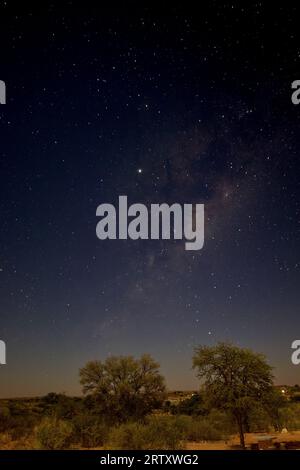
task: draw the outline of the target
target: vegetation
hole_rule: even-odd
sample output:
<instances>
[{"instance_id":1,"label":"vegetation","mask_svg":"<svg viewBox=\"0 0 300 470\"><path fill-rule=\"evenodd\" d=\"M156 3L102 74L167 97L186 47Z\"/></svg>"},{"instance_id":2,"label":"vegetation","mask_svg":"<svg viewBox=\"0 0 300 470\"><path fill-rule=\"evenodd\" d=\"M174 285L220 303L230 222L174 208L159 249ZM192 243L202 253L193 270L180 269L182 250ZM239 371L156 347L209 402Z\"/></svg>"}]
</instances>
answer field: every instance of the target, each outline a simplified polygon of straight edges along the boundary
<instances>
[{"instance_id":1,"label":"vegetation","mask_svg":"<svg viewBox=\"0 0 300 470\"><path fill-rule=\"evenodd\" d=\"M138 422L131 422L112 429L109 436L108 447L115 450L122 449L142 450L169 449L180 449L182 446L180 442L183 436L181 430L168 419L163 419L155 417L143 424Z\"/></svg>"},{"instance_id":2,"label":"vegetation","mask_svg":"<svg viewBox=\"0 0 300 470\"><path fill-rule=\"evenodd\" d=\"M129 357L112 357L103 362L98 361L90 362L80 370L80 378L84 393L84 397L70 397L63 394L51 393L41 398L0 400L0 449L7 449L65 449L86 448L125 449L179 449L197 442L210 441L224 441L239 432L241 445L245 445L244 432L274 432L286 428L290 431L300 430L300 387L296 386L279 389L273 385L271 369L262 356L241 348L222 343L212 347L200 347L196 349L193 361L198 376L202 381L199 392L166 392L163 378L159 371L159 366L149 355L136 359Z\"/></svg>"},{"instance_id":3,"label":"vegetation","mask_svg":"<svg viewBox=\"0 0 300 470\"><path fill-rule=\"evenodd\" d=\"M262 355L255 353L250 350L239 348L230 344L221 343L213 347L201 346L197 348L193 360L193 366L197 370L197 374L200 379L204 379L204 387L205 395L209 405L230 412L232 416L235 420L239 431L241 447L245 449L245 444L244 433L249 414L258 404L263 405L267 398L271 396L273 384L272 368L267 363Z\"/></svg>"},{"instance_id":4,"label":"vegetation","mask_svg":"<svg viewBox=\"0 0 300 470\"><path fill-rule=\"evenodd\" d=\"M83 386L83 393L92 395L99 413L103 416L110 422L119 423L123 423L129 420L138 420L143 418L154 409L161 406L165 398L165 388L164 379L159 372L159 364L154 361L149 355L144 355L139 359L135 359L131 356L125 357L110 357L105 362L97 361L89 362L85 367L80 370L80 382Z\"/></svg>"},{"instance_id":5,"label":"vegetation","mask_svg":"<svg viewBox=\"0 0 300 470\"><path fill-rule=\"evenodd\" d=\"M108 432L108 426L104 423L102 419L93 415L84 415L80 414L74 418L72 422L73 424L73 441L80 443L81 447L88 448L100 447L104 445L107 440Z\"/></svg>"},{"instance_id":6,"label":"vegetation","mask_svg":"<svg viewBox=\"0 0 300 470\"><path fill-rule=\"evenodd\" d=\"M65 449L69 448L71 444L72 440L72 433L73 431L72 426L69 422L60 420L56 418L44 418L39 425L35 428L35 435L37 442L37 446L42 449L52 450Z\"/></svg>"}]
</instances>

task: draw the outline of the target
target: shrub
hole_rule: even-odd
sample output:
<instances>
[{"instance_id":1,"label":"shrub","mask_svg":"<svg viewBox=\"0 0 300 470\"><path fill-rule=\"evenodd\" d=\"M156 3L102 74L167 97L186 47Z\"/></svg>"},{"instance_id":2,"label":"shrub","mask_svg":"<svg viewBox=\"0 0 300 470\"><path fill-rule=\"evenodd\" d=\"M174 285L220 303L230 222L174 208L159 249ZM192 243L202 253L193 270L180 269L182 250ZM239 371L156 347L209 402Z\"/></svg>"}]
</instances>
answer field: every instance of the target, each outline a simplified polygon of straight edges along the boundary
<instances>
[{"instance_id":1,"label":"shrub","mask_svg":"<svg viewBox=\"0 0 300 470\"><path fill-rule=\"evenodd\" d=\"M109 449L122 450L141 450L170 449L177 449L181 448L180 439L181 441L181 431L175 426L171 426L171 420L165 419L162 417L152 417L145 424L137 423L138 422L124 424L112 429L109 435L108 443Z\"/></svg>"},{"instance_id":2,"label":"shrub","mask_svg":"<svg viewBox=\"0 0 300 470\"><path fill-rule=\"evenodd\" d=\"M164 449L168 450L179 449L182 447L181 441L184 436L184 425L182 421L171 418L173 417L163 416L154 416L149 418L145 427L144 435L149 449Z\"/></svg>"},{"instance_id":3,"label":"shrub","mask_svg":"<svg viewBox=\"0 0 300 470\"><path fill-rule=\"evenodd\" d=\"M191 422L186 434L186 439L193 441L213 441L220 440L224 437L221 431L213 426L207 419L199 420L193 419Z\"/></svg>"},{"instance_id":4,"label":"shrub","mask_svg":"<svg viewBox=\"0 0 300 470\"><path fill-rule=\"evenodd\" d=\"M11 417L10 411L8 407L2 406L0 409L0 432L2 432L6 431L9 425L10 419L10 415Z\"/></svg>"},{"instance_id":5,"label":"shrub","mask_svg":"<svg viewBox=\"0 0 300 470\"><path fill-rule=\"evenodd\" d=\"M223 432L222 428L216 420L216 419L213 415L204 418L202 417L195 417L180 415L175 417L175 419L170 424L180 433L181 439L186 440L194 441L211 440L219 440L223 438L225 433Z\"/></svg>"},{"instance_id":6,"label":"shrub","mask_svg":"<svg viewBox=\"0 0 300 470\"><path fill-rule=\"evenodd\" d=\"M267 411L262 408L264 407L258 406L257 407L253 407L248 414L248 420L247 424L248 426L244 428L248 432L266 432L264 431L270 432L272 429L272 421L270 416Z\"/></svg>"},{"instance_id":7,"label":"shrub","mask_svg":"<svg viewBox=\"0 0 300 470\"><path fill-rule=\"evenodd\" d=\"M131 423L127 423L111 429L108 440L108 448L116 450L140 450L147 449L145 438L144 430L145 426L138 423L135 422Z\"/></svg>"},{"instance_id":8,"label":"shrub","mask_svg":"<svg viewBox=\"0 0 300 470\"><path fill-rule=\"evenodd\" d=\"M176 430L181 440L201 441L204 440L220 440L226 437L235 430L227 414L213 409L210 414L205 417L195 417L184 415L169 416L159 417L159 421L162 422L168 423L167 427L171 428L173 431Z\"/></svg>"},{"instance_id":9,"label":"shrub","mask_svg":"<svg viewBox=\"0 0 300 470\"><path fill-rule=\"evenodd\" d=\"M34 427L37 423L37 417L28 413L19 415L12 415L8 407L4 407L0 409L0 433L7 433L13 441L23 437L25 438L29 436L32 432Z\"/></svg>"},{"instance_id":10,"label":"shrub","mask_svg":"<svg viewBox=\"0 0 300 470\"><path fill-rule=\"evenodd\" d=\"M72 419L77 414L81 412L82 408L82 401L76 397L70 397L64 394L51 393L41 398L39 405L40 410L44 416L56 417L58 419L65 420Z\"/></svg>"},{"instance_id":11,"label":"shrub","mask_svg":"<svg viewBox=\"0 0 300 470\"><path fill-rule=\"evenodd\" d=\"M108 429L106 425L99 418L92 416L87 416L79 415L72 420L74 441L78 442L83 447L89 448L94 447L103 446L108 434Z\"/></svg>"},{"instance_id":12,"label":"shrub","mask_svg":"<svg viewBox=\"0 0 300 470\"><path fill-rule=\"evenodd\" d=\"M280 410L280 414L281 420L283 427L285 427L289 430L293 431L296 430L300 430L300 405L297 403L291 403L286 407Z\"/></svg>"},{"instance_id":13,"label":"shrub","mask_svg":"<svg viewBox=\"0 0 300 470\"><path fill-rule=\"evenodd\" d=\"M35 429L35 435L37 442L39 448L51 450L65 449L69 448L71 443L73 430L72 425L68 422L60 420L53 418L44 418L41 422Z\"/></svg>"},{"instance_id":14,"label":"shrub","mask_svg":"<svg viewBox=\"0 0 300 470\"><path fill-rule=\"evenodd\" d=\"M236 433L237 429L236 424L231 415L227 412L215 409L212 409L206 419L209 424L225 438L231 434Z\"/></svg>"},{"instance_id":15,"label":"shrub","mask_svg":"<svg viewBox=\"0 0 300 470\"><path fill-rule=\"evenodd\" d=\"M168 416L149 416L144 424L138 423L128 423L112 429L109 435L108 443L110 449L131 450L173 450L182 448L185 440L197 441L210 440L220 440L228 436L232 426L226 414L218 411L214 411L205 417L193 417L184 415Z\"/></svg>"}]
</instances>

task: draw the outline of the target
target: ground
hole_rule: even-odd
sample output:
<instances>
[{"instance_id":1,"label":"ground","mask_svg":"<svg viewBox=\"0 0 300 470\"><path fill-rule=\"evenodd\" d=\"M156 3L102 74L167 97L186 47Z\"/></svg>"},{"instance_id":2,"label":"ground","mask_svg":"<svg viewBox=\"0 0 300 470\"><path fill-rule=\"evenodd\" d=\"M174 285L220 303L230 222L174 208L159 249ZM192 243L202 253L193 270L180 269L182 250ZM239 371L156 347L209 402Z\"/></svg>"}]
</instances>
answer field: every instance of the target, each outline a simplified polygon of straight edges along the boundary
<instances>
[{"instance_id":1,"label":"ground","mask_svg":"<svg viewBox=\"0 0 300 470\"><path fill-rule=\"evenodd\" d=\"M230 450L238 448L239 444L239 439L237 435L226 441L220 441L212 442L214 441L198 442L187 442L186 449L191 450ZM300 431L295 431L284 434L280 433L275 433L269 434L275 437L274 442L278 442L282 443L294 441L300 441ZM256 443L259 437L266 435L262 433L249 433L245 434L245 438L246 446L250 446L252 443Z\"/></svg>"},{"instance_id":2,"label":"ground","mask_svg":"<svg viewBox=\"0 0 300 470\"><path fill-rule=\"evenodd\" d=\"M239 440L238 435L236 435L226 441L207 441L197 442L187 441L184 448L187 450L234 450L239 449ZM33 447L34 441L30 439L21 439L17 441L13 441L3 434L0 437L0 446L1 450L25 449L27 450ZM300 441L300 431L295 431L284 434L280 433L272 433L271 435L275 438L273 442L278 442L282 443L294 441ZM245 435L246 447L250 446L252 443L256 443L260 437L264 436L267 434L259 433L250 433ZM93 449L88 450L106 450L101 447Z\"/></svg>"}]
</instances>

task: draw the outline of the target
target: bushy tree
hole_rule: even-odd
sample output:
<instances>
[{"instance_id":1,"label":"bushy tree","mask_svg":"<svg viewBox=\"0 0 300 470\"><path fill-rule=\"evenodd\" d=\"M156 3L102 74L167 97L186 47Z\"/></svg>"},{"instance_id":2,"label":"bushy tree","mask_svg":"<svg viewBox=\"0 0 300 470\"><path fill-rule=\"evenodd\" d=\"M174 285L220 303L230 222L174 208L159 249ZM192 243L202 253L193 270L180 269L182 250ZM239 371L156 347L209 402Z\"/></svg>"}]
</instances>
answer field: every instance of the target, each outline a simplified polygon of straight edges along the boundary
<instances>
[{"instance_id":1,"label":"bushy tree","mask_svg":"<svg viewBox=\"0 0 300 470\"><path fill-rule=\"evenodd\" d=\"M193 366L197 371L197 376L204 381L203 387L205 391L206 397L211 406L230 411L238 427L241 446L245 449L244 431L250 410L259 403L264 404L266 399L270 396L273 385L272 369L267 363L263 355L255 353L248 349L243 349L227 343L220 343L213 347L201 346L196 348L193 360Z\"/></svg>"},{"instance_id":2,"label":"bushy tree","mask_svg":"<svg viewBox=\"0 0 300 470\"><path fill-rule=\"evenodd\" d=\"M165 386L164 379L159 372L159 364L154 361L149 355L144 355L140 358L136 359L131 356L125 356L111 357L103 361L93 361L89 362L80 371L80 382L83 387L83 392L88 395L91 395L97 405L99 413L108 420L121 423L130 420L143 418L155 408L161 406L165 397Z\"/></svg>"}]
</instances>

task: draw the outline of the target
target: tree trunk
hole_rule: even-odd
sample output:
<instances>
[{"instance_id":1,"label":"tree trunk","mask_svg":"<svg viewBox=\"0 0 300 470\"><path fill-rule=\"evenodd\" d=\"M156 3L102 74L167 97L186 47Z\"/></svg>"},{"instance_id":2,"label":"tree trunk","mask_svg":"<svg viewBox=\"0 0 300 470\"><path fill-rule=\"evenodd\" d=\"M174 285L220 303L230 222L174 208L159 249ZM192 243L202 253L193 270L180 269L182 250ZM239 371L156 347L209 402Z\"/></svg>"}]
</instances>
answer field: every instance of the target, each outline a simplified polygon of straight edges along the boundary
<instances>
[{"instance_id":1,"label":"tree trunk","mask_svg":"<svg viewBox=\"0 0 300 470\"><path fill-rule=\"evenodd\" d=\"M250 426L249 421L248 414L246 414L244 420L244 429L246 433L250 433Z\"/></svg>"},{"instance_id":2,"label":"tree trunk","mask_svg":"<svg viewBox=\"0 0 300 470\"><path fill-rule=\"evenodd\" d=\"M241 421L239 429L240 441L241 446L244 451L246 447L245 446L245 442L243 428L242 422Z\"/></svg>"},{"instance_id":3,"label":"tree trunk","mask_svg":"<svg viewBox=\"0 0 300 470\"><path fill-rule=\"evenodd\" d=\"M238 414L236 417L238 428L239 430L240 444L243 450L245 450L246 447L245 446L244 432L243 427L243 417Z\"/></svg>"}]
</instances>

